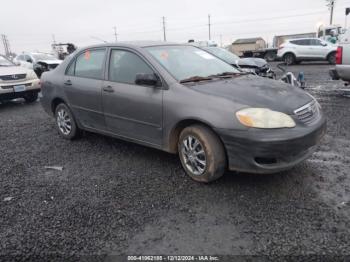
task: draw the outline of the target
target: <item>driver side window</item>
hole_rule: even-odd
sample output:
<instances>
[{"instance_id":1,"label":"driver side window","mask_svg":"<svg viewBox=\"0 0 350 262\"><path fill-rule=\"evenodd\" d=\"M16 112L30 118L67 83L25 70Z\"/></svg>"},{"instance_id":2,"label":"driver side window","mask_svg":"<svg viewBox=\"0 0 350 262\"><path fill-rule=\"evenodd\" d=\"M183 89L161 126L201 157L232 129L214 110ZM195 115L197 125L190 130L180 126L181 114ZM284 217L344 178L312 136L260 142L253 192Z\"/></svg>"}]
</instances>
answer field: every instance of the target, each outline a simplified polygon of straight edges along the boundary
<instances>
[{"instance_id":1,"label":"driver side window","mask_svg":"<svg viewBox=\"0 0 350 262\"><path fill-rule=\"evenodd\" d=\"M109 69L109 81L130 84L135 84L136 76L138 74L153 74L154 72L147 63L136 54L129 51L121 50L112 50L111 53Z\"/></svg>"}]
</instances>

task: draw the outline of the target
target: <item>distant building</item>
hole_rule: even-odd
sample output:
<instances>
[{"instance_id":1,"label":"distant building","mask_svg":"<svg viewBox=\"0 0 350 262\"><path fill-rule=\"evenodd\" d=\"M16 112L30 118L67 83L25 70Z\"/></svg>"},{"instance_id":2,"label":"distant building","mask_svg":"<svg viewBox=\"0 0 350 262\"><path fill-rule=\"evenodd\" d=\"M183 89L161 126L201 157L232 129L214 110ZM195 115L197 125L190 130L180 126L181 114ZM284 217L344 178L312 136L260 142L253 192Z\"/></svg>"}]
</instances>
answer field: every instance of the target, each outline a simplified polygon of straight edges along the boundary
<instances>
[{"instance_id":1,"label":"distant building","mask_svg":"<svg viewBox=\"0 0 350 262\"><path fill-rule=\"evenodd\" d=\"M238 39L234 42L233 42L229 49L232 52L238 55L238 56L242 56L244 51L246 51L257 50L266 48L266 43L264 39L260 37L256 38Z\"/></svg>"}]
</instances>

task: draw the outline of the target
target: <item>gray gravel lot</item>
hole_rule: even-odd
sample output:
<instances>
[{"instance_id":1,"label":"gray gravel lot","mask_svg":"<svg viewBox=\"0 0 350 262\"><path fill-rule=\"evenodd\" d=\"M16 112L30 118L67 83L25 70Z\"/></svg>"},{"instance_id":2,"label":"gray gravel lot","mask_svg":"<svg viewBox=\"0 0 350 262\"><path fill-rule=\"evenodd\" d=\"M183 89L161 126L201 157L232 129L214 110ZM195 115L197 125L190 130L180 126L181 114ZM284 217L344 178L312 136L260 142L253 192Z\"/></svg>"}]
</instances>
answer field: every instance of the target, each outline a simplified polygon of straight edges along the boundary
<instances>
[{"instance_id":1,"label":"gray gravel lot","mask_svg":"<svg viewBox=\"0 0 350 262\"><path fill-rule=\"evenodd\" d=\"M341 95L342 82L329 80L327 64L304 64L289 68L294 72L305 71L309 92L319 100L328 118L328 132L315 154L304 163L289 171L274 175L259 175L228 173L220 180L209 185L196 183L186 176L177 157L163 152L99 135L88 133L80 140L69 142L60 138L55 128L54 120L45 113L39 103L28 105L19 101L0 104L0 259L38 260L47 261L48 256L55 260L84 260L93 255L94 260L117 254L150 254L269 255L291 256L296 255L350 255L350 99ZM63 171L45 169L45 166L63 166Z\"/></svg>"}]
</instances>

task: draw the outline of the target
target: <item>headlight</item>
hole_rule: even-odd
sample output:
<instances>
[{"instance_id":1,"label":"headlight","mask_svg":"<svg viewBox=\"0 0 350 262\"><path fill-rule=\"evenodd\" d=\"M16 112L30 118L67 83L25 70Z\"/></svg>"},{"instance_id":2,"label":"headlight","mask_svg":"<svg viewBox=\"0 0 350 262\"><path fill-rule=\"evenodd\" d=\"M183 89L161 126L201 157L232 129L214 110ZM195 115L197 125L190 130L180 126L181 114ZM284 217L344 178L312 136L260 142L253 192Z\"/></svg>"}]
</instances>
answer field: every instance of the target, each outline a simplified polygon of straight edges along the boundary
<instances>
[{"instance_id":1,"label":"headlight","mask_svg":"<svg viewBox=\"0 0 350 262\"><path fill-rule=\"evenodd\" d=\"M37 79L37 77L36 73L32 70L30 71L29 71L27 75L27 79Z\"/></svg>"},{"instance_id":2,"label":"headlight","mask_svg":"<svg viewBox=\"0 0 350 262\"><path fill-rule=\"evenodd\" d=\"M295 127L295 123L293 119L288 115L280 112L275 111L265 108L247 108L236 112L236 116L238 119L244 126L256 128L272 129L277 128L290 128Z\"/></svg>"}]
</instances>

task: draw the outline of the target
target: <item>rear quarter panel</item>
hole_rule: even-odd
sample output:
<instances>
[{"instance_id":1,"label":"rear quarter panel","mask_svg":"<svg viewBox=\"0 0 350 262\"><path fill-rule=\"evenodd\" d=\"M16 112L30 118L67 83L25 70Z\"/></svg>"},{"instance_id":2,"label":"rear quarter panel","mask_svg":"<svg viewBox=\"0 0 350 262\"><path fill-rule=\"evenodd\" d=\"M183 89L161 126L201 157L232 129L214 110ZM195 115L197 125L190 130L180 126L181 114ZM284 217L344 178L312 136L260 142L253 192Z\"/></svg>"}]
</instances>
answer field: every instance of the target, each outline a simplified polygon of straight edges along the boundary
<instances>
[{"instance_id":1,"label":"rear quarter panel","mask_svg":"<svg viewBox=\"0 0 350 262\"><path fill-rule=\"evenodd\" d=\"M341 79L345 81L350 81L350 42L345 42L338 45L340 46L344 49L343 50L342 64L338 65L336 65L336 70Z\"/></svg>"}]
</instances>

